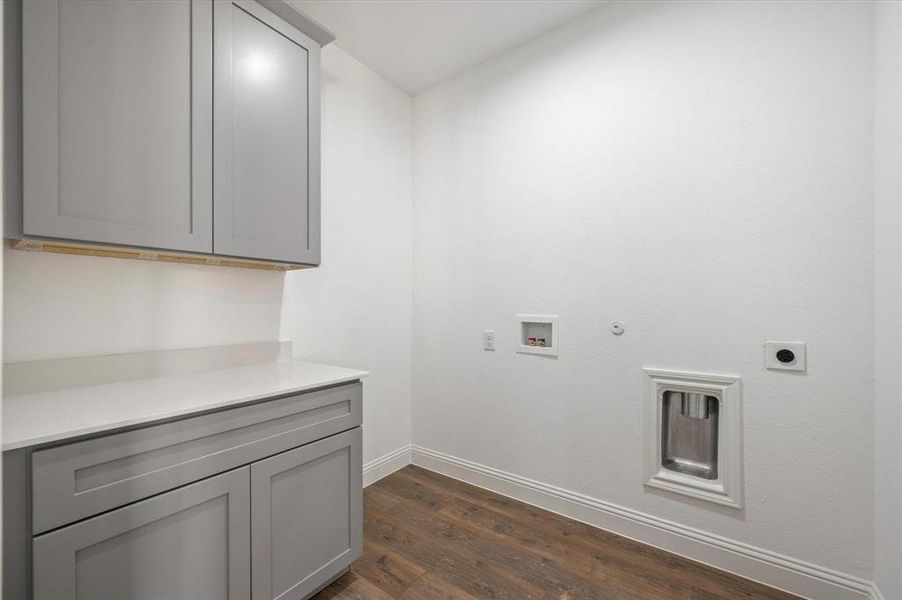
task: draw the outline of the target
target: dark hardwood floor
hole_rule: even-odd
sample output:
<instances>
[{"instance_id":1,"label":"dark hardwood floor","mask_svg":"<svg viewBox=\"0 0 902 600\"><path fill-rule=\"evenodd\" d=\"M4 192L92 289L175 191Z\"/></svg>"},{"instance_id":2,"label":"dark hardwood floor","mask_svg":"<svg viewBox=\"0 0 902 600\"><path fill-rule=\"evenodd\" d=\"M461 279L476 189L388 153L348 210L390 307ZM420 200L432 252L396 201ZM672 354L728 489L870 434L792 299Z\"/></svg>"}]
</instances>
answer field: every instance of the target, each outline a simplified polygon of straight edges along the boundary
<instances>
[{"instance_id":1,"label":"dark hardwood floor","mask_svg":"<svg viewBox=\"0 0 902 600\"><path fill-rule=\"evenodd\" d=\"M316 596L316 600L383 599L397 598L423 600L460 598L563 599L685 599L689 600L740 599L784 600L796 597L458 481L415 466L409 466L364 489L364 552L348 573Z\"/></svg>"}]
</instances>

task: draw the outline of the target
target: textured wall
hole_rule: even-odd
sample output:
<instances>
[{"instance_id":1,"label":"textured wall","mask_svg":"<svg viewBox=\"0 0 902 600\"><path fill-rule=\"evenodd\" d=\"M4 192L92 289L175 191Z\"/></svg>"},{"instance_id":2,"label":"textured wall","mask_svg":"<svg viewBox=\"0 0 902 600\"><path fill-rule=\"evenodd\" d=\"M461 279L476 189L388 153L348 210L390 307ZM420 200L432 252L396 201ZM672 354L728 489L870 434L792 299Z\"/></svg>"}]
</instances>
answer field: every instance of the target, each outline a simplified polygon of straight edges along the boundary
<instances>
[{"instance_id":1,"label":"textured wall","mask_svg":"<svg viewBox=\"0 0 902 600\"><path fill-rule=\"evenodd\" d=\"M875 220L876 296L875 328L876 332L874 464L875 474L875 580L885 598L902 598L902 517L902 388L899 381L902 370L902 281L899 276L902 271L902 158L902 11L898 2L882 1L876 4Z\"/></svg>"},{"instance_id":2,"label":"textured wall","mask_svg":"<svg viewBox=\"0 0 902 600\"><path fill-rule=\"evenodd\" d=\"M323 227L322 268L286 274L281 337L294 340L296 356L368 370L373 374L364 384L364 463L410 443L412 267L411 144L411 99L337 47L329 46L323 51Z\"/></svg>"},{"instance_id":3,"label":"textured wall","mask_svg":"<svg viewBox=\"0 0 902 600\"><path fill-rule=\"evenodd\" d=\"M617 3L509 52L414 99L414 442L420 445L867 578L872 568L873 302L873 4L855 2ZM642 366L734 373L743 377L746 508L738 511L646 489L641 482L640 371ZM560 314L561 354L558 360L514 353L514 315L520 312ZM810 345L807 375L764 371L762 345L765 339L805 340ZM497 352L481 351L481 330L497 329ZM627 324L624 336L611 336L607 325L618 318Z\"/></svg>"}]
</instances>

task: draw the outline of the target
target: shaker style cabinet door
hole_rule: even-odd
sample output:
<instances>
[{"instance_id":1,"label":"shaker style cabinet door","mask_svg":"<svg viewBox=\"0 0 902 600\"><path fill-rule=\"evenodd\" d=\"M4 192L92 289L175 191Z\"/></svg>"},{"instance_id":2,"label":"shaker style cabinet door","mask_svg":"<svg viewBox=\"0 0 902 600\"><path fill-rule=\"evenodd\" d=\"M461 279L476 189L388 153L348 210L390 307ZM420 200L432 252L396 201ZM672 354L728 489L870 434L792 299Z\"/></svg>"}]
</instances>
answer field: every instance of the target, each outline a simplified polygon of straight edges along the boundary
<instances>
[{"instance_id":1,"label":"shaker style cabinet door","mask_svg":"<svg viewBox=\"0 0 902 600\"><path fill-rule=\"evenodd\" d=\"M319 45L256 2L247 0L227 0L214 3L214 253L221 255L319 265L320 228L319 201L319 122L320 118Z\"/></svg>"},{"instance_id":2,"label":"shaker style cabinet door","mask_svg":"<svg viewBox=\"0 0 902 600\"><path fill-rule=\"evenodd\" d=\"M243 467L36 537L33 548L33 580L34 598L44 600L140 599L147 600L208 600L212 599L245 600L250 597L250 503L248 467Z\"/></svg>"},{"instance_id":3,"label":"shaker style cabinet door","mask_svg":"<svg viewBox=\"0 0 902 600\"><path fill-rule=\"evenodd\" d=\"M362 472L361 431L359 427L252 464L251 468L252 512L251 518L252 542L252 587L254 600L293 600L307 597L345 569L362 551Z\"/></svg>"},{"instance_id":4,"label":"shaker style cabinet door","mask_svg":"<svg viewBox=\"0 0 902 600\"><path fill-rule=\"evenodd\" d=\"M173 0L162 2L125 2L102 0L31 0L23 2L23 231L24 235L207 253L212 252L212 61L212 0Z\"/></svg>"}]
</instances>

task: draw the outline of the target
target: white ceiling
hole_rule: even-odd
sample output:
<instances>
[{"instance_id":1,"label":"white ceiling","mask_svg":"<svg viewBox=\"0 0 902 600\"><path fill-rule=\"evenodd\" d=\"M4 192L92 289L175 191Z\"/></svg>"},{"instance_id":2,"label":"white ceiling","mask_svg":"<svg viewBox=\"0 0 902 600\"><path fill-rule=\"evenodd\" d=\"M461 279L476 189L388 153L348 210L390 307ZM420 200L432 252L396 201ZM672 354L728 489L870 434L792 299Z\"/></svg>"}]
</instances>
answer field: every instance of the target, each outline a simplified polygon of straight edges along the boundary
<instances>
[{"instance_id":1,"label":"white ceiling","mask_svg":"<svg viewBox=\"0 0 902 600\"><path fill-rule=\"evenodd\" d=\"M295 5L335 34L337 45L409 94L415 95L505 50L528 40L540 33L571 20L602 4L604 0L293 0Z\"/></svg>"}]
</instances>

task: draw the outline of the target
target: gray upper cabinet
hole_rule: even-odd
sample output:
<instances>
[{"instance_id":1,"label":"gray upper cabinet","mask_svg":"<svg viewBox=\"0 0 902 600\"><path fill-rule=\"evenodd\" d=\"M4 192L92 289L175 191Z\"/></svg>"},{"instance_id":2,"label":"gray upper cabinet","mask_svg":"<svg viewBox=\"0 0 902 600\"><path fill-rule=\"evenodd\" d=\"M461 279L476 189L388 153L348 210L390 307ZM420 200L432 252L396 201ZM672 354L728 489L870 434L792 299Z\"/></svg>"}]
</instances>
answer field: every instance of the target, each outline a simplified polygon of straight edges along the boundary
<instances>
[{"instance_id":1,"label":"gray upper cabinet","mask_svg":"<svg viewBox=\"0 0 902 600\"><path fill-rule=\"evenodd\" d=\"M305 598L342 572L362 552L362 498L361 429L357 428L252 464L251 468L252 516L252 587L254 600L283 600Z\"/></svg>"},{"instance_id":2,"label":"gray upper cabinet","mask_svg":"<svg viewBox=\"0 0 902 600\"><path fill-rule=\"evenodd\" d=\"M43 0L23 2L23 189L22 234L32 236L207 253L212 251L213 36L211 0L164 2L109 2L105 0Z\"/></svg>"},{"instance_id":3,"label":"gray upper cabinet","mask_svg":"<svg viewBox=\"0 0 902 600\"><path fill-rule=\"evenodd\" d=\"M319 265L320 230L319 135L320 110L319 44L255 1L230 0L214 4L214 103L214 253L223 255Z\"/></svg>"},{"instance_id":4,"label":"gray upper cabinet","mask_svg":"<svg viewBox=\"0 0 902 600\"><path fill-rule=\"evenodd\" d=\"M331 34L281 0L171 0L162 2L90 0L27 0L22 3L22 198L7 196L7 237L24 237L73 248L86 244L105 244L300 265L320 264L320 45L333 39Z\"/></svg>"},{"instance_id":5,"label":"gray upper cabinet","mask_svg":"<svg viewBox=\"0 0 902 600\"><path fill-rule=\"evenodd\" d=\"M33 579L34 599L94 600L104 598L159 600L217 599L244 600L250 597L250 500L248 467L243 467L75 524L35 538L33 547L34 565Z\"/></svg>"}]
</instances>

